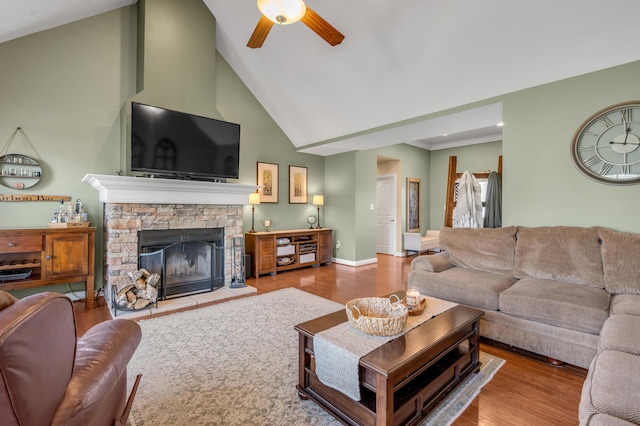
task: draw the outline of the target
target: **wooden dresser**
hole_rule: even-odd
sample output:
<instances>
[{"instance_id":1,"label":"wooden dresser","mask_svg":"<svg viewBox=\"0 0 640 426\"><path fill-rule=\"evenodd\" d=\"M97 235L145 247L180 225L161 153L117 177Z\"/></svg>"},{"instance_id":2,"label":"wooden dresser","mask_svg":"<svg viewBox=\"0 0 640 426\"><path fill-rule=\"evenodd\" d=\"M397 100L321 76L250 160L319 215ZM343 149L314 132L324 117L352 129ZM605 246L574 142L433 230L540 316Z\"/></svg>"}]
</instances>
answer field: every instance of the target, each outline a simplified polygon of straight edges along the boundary
<instances>
[{"instance_id":1,"label":"wooden dresser","mask_svg":"<svg viewBox=\"0 0 640 426\"><path fill-rule=\"evenodd\" d=\"M92 309L94 304L94 294L95 234L95 228L89 227L74 227L72 228L31 228L27 229L9 228L0 228L0 290L10 290L79 282L85 282L86 305L88 309ZM23 278L19 276L29 274Z\"/></svg>"},{"instance_id":2,"label":"wooden dresser","mask_svg":"<svg viewBox=\"0 0 640 426\"><path fill-rule=\"evenodd\" d=\"M276 274L277 272L309 266L318 266L322 264L328 264L332 262L332 230L328 228L320 228L248 233L245 234L245 247L246 253L252 256L252 276L256 278L263 274Z\"/></svg>"}]
</instances>

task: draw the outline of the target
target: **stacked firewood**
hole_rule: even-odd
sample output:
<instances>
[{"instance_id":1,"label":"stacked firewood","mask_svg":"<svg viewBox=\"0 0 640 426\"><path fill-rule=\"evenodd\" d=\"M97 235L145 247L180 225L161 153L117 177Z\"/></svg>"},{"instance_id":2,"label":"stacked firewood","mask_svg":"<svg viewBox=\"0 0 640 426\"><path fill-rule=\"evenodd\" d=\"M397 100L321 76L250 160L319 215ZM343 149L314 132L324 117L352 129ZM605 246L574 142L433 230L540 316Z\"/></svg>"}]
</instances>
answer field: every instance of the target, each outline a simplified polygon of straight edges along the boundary
<instances>
[{"instance_id":1,"label":"stacked firewood","mask_svg":"<svg viewBox=\"0 0 640 426\"><path fill-rule=\"evenodd\" d=\"M128 309L135 310L146 308L150 304L156 302L158 293L157 286L161 276L157 273L151 273L144 268L127 274L132 283L123 287L117 292L115 299L115 303L120 306Z\"/></svg>"}]
</instances>

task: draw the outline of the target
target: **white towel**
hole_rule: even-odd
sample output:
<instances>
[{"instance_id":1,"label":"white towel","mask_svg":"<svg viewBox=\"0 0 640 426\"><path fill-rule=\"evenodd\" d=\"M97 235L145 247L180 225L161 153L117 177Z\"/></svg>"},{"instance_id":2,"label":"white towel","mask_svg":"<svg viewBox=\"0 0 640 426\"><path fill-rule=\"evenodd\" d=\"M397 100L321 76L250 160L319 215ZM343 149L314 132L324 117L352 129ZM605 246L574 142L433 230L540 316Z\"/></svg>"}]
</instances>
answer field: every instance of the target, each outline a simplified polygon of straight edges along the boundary
<instances>
[{"instance_id":1,"label":"white towel","mask_svg":"<svg viewBox=\"0 0 640 426\"><path fill-rule=\"evenodd\" d=\"M471 172L465 171L460 178L456 203L453 213L453 228L461 227L472 228L481 228L483 223L481 195L481 187L478 181Z\"/></svg>"}]
</instances>

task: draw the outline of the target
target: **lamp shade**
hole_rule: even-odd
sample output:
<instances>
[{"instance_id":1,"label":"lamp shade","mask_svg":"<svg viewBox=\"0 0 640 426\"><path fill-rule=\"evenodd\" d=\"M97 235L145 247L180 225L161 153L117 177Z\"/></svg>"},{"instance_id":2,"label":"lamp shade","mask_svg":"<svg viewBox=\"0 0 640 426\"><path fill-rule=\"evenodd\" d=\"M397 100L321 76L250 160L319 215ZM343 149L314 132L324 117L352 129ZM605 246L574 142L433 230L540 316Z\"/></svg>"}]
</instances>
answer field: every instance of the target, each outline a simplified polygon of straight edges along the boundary
<instances>
[{"instance_id":1,"label":"lamp shade","mask_svg":"<svg viewBox=\"0 0 640 426\"><path fill-rule=\"evenodd\" d=\"M323 206L324 204L324 196L322 195L314 195L313 198L312 204L316 206Z\"/></svg>"},{"instance_id":2,"label":"lamp shade","mask_svg":"<svg viewBox=\"0 0 640 426\"><path fill-rule=\"evenodd\" d=\"M255 192L256 193L251 193L249 196L249 204L253 205L260 204L260 198L259 193Z\"/></svg>"},{"instance_id":3,"label":"lamp shade","mask_svg":"<svg viewBox=\"0 0 640 426\"><path fill-rule=\"evenodd\" d=\"M306 12L306 6L302 0L257 0L257 5L262 14L270 20L277 24L286 25L294 23L302 19Z\"/></svg>"}]
</instances>

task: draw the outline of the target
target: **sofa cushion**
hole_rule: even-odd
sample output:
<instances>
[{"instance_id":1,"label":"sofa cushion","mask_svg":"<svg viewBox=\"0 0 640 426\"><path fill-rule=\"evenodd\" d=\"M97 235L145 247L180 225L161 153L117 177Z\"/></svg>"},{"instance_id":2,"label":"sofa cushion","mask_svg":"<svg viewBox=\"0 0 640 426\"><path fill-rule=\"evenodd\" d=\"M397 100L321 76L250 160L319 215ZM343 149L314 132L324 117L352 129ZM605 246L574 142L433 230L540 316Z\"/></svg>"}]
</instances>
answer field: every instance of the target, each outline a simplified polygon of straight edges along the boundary
<instances>
[{"instance_id":1,"label":"sofa cushion","mask_svg":"<svg viewBox=\"0 0 640 426\"><path fill-rule=\"evenodd\" d=\"M591 424L590 419L596 417L598 413L622 419L640 425L640 406L638 406L638 393L640 389L640 357L619 351L604 350L599 352L593 360L583 387L579 410L580 424Z\"/></svg>"},{"instance_id":2,"label":"sofa cushion","mask_svg":"<svg viewBox=\"0 0 640 426\"><path fill-rule=\"evenodd\" d=\"M602 265L597 227L586 228L576 227L554 226L556 227L518 227L515 254L514 277L519 278L527 278L527 277L568 282L596 287L604 288Z\"/></svg>"},{"instance_id":3,"label":"sofa cushion","mask_svg":"<svg viewBox=\"0 0 640 426\"><path fill-rule=\"evenodd\" d=\"M610 294L602 289L565 282L532 278L526 278L519 281L500 294L499 301L499 311L520 318L593 334L598 334L609 315Z\"/></svg>"},{"instance_id":4,"label":"sofa cushion","mask_svg":"<svg viewBox=\"0 0 640 426\"><path fill-rule=\"evenodd\" d=\"M610 317L605 321L600 334L600 340L599 345L601 349L610 350L615 350L640 356L640 316L619 314Z\"/></svg>"},{"instance_id":5,"label":"sofa cushion","mask_svg":"<svg viewBox=\"0 0 640 426\"><path fill-rule=\"evenodd\" d=\"M616 314L621 314L640 315L640 295L614 295L611 302L610 313L611 315Z\"/></svg>"},{"instance_id":6,"label":"sofa cushion","mask_svg":"<svg viewBox=\"0 0 640 426\"><path fill-rule=\"evenodd\" d=\"M516 280L511 277L459 267L455 267L438 273L434 273L421 270L414 270L409 273L409 282L411 286L418 287L422 294L487 310L497 310L499 294L513 284Z\"/></svg>"},{"instance_id":7,"label":"sofa cushion","mask_svg":"<svg viewBox=\"0 0 640 426\"><path fill-rule=\"evenodd\" d=\"M449 252L451 261L454 265L484 271L497 273L511 277L513 274L516 227L495 228L443 228L440 233L440 248Z\"/></svg>"},{"instance_id":8,"label":"sofa cushion","mask_svg":"<svg viewBox=\"0 0 640 426\"><path fill-rule=\"evenodd\" d=\"M601 241L601 253L603 265L604 279L605 288L612 294L631 294L640 295L640 274L638 274L638 261L640 258L640 235L636 234L616 232L605 228L598 228L598 234Z\"/></svg>"}]
</instances>

